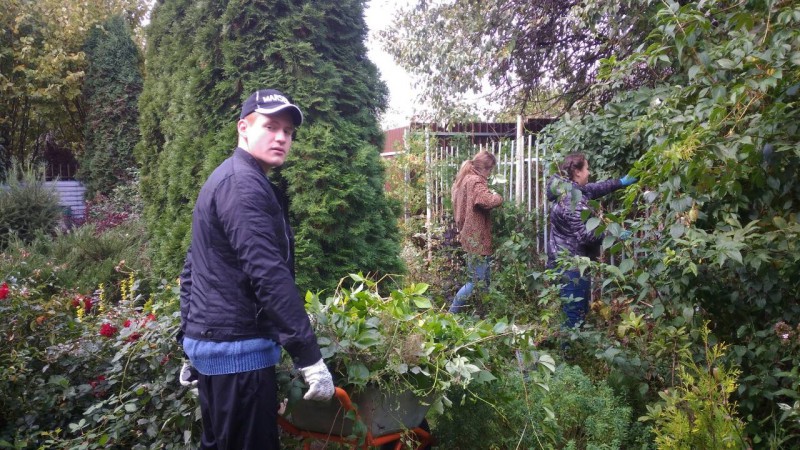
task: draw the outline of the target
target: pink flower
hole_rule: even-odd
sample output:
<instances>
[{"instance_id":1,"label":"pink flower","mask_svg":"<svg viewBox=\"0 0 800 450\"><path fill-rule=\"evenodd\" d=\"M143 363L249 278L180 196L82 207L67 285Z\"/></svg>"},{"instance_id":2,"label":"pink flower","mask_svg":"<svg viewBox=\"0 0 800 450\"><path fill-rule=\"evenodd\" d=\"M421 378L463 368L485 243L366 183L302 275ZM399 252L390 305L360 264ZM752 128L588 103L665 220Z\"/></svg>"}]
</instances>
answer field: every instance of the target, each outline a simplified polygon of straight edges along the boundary
<instances>
[{"instance_id":1,"label":"pink flower","mask_svg":"<svg viewBox=\"0 0 800 450\"><path fill-rule=\"evenodd\" d=\"M99 334L108 338L112 337L117 333L118 329L109 323L103 323L100 328Z\"/></svg>"},{"instance_id":2,"label":"pink flower","mask_svg":"<svg viewBox=\"0 0 800 450\"><path fill-rule=\"evenodd\" d=\"M0 286L0 300L6 300L9 294L9 287L6 281Z\"/></svg>"}]
</instances>

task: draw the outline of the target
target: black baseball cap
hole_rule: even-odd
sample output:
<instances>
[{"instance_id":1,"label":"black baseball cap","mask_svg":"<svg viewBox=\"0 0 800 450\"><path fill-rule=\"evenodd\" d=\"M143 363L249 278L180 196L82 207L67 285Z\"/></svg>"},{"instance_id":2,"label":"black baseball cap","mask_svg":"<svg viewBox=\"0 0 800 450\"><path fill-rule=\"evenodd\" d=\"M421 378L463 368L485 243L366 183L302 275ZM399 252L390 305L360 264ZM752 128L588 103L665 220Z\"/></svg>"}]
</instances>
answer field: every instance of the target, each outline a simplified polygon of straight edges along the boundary
<instances>
[{"instance_id":1,"label":"black baseball cap","mask_svg":"<svg viewBox=\"0 0 800 450\"><path fill-rule=\"evenodd\" d=\"M287 96L275 89L262 89L251 94L245 101L242 106L242 110L239 119L243 119L251 113L256 112L267 115L276 113L280 111L288 109L292 114L294 125L297 126L301 125L303 121L303 115L299 107L291 103Z\"/></svg>"}]
</instances>

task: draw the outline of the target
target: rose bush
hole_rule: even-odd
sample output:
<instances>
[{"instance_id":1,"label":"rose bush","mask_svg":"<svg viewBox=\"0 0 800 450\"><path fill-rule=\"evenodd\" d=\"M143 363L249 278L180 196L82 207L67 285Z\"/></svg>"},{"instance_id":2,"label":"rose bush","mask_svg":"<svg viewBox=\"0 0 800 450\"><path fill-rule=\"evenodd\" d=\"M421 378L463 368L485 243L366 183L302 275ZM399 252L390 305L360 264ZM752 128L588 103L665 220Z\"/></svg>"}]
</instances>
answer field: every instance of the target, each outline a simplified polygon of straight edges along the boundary
<instances>
[{"instance_id":1,"label":"rose bush","mask_svg":"<svg viewBox=\"0 0 800 450\"><path fill-rule=\"evenodd\" d=\"M0 301L0 314L9 320L0 321L0 446L51 448L185 448L194 445L199 438L199 416L196 401L176 380L183 356L174 338L178 328L177 287L164 284L151 295L140 292L132 273L118 286L125 296L117 303L107 300L102 288L88 295L65 291L55 295L44 295L38 287L8 281L6 298ZM5 290L0 284L0 297Z\"/></svg>"}]
</instances>

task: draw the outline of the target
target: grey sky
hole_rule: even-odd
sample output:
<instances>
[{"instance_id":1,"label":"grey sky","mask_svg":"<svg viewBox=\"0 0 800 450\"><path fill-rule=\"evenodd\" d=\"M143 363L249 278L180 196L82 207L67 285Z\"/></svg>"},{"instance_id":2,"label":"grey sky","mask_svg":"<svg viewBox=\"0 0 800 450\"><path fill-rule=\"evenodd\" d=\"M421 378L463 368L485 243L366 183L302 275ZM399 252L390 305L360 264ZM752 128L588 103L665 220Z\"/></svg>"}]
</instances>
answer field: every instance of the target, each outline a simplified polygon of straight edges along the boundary
<instances>
[{"instance_id":1,"label":"grey sky","mask_svg":"<svg viewBox=\"0 0 800 450\"><path fill-rule=\"evenodd\" d=\"M386 83L389 89L389 106L381 121L381 125L384 130L395 128L408 124L414 112L414 106L413 102L415 95L412 89L412 82L408 73L397 65L394 60L389 54L382 50L376 39L376 32L388 27L397 8L411 4L414 0L370 0L365 11L365 18L370 31L367 45L369 58L378 66L382 78Z\"/></svg>"}]
</instances>

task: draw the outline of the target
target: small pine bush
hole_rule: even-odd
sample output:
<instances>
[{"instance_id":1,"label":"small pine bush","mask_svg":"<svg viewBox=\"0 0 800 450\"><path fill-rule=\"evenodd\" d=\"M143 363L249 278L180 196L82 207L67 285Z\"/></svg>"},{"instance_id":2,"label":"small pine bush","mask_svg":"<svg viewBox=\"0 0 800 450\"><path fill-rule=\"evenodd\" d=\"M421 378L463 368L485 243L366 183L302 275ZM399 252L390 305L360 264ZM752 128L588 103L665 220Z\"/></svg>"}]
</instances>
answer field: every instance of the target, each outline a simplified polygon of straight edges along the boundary
<instances>
[{"instance_id":1,"label":"small pine bush","mask_svg":"<svg viewBox=\"0 0 800 450\"><path fill-rule=\"evenodd\" d=\"M24 169L14 165L8 174L5 187L0 191L0 248L4 248L15 238L27 243L33 240L36 235L41 232L48 233L55 230L62 213L58 195L53 189L44 185L44 176L42 170L28 167Z\"/></svg>"},{"instance_id":2,"label":"small pine bush","mask_svg":"<svg viewBox=\"0 0 800 450\"><path fill-rule=\"evenodd\" d=\"M576 366L560 366L549 383L549 391L540 389L513 370L493 383L483 385L466 396L450 395L451 399L464 398L462 402L447 409L443 415L435 419L434 434L442 448L459 449L573 448L578 449L618 449L624 446L627 430L631 425L631 409L623 403L604 382L594 383Z\"/></svg>"},{"instance_id":3,"label":"small pine bush","mask_svg":"<svg viewBox=\"0 0 800 450\"><path fill-rule=\"evenodd\" d=\"M39 286L45 292L52 295L58 293L63 286L85 294L91 293L101 284L106 288L108 299L115 300L119 298L118 284L131 270L140 271L148 271L150 267L143 221L130 221L111 229L99 233L97 227L92 224L82 226L66 232L58 232L54 235L40 235L29 244L25 244L19 240L12 242L0 256L0 276Z\"/></svg>"},{"instance_id":4,"label":"small pine bush","mask_svg":"<svg viewBox=\"0 0 800 450\"><path fill-rule=\"evenodd\" d=\"M741 371L736 367L730 367L722 362L728 348L727 344L719 343L712 345L709 342L710 331L707 322L701 330L704 345L705 361L696 362L690 355L683 355L678 370L679 384L659 393L660 401L647 407L647 414L638 420L652 422L658 449L710 448L719 449L734 449L749 448L748 439L744 432L746 426L737 414L738 405L729 398L737 391L739 378Z\"/></svg>"}]
</instances>

